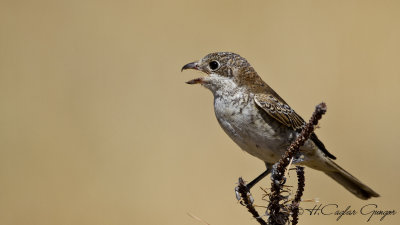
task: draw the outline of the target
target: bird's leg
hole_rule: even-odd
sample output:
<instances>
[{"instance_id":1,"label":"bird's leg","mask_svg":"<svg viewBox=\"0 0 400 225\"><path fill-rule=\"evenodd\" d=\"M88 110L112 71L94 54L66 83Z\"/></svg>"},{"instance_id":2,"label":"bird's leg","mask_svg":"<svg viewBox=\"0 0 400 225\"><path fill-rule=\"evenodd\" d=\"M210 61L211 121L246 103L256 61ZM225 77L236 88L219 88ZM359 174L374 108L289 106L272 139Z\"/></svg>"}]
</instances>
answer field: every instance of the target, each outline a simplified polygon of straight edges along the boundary
<instances>
[{"instance_id":1,"label":"bird's leg","mask_svg":"<svg viewBox=\"0 0 400 225\"><path fill-rule=\"evenodd\" d=\"M267 168L266 170L254 179L249 183L246 186L247 189L249 190L257 183L265 177L271 172L271 170Z\"/></svg>"},{"instance_id":2,"label":"bird's leg","mask_svg":"<svg viewBox=\"0 0 400 225\"><path fill-rule=\"evenodd\" d=\"M252 187L262 179L268 175L271 171L272 170L267 167L267 169L253 180L249 183L245 185L245 188L247 192L247 194L251 200L251 204L254 201L251 195L250 190ZM240 200L241 198L239 191L239 187L238 185L235 189L235 192L237 200ZM239 179L241 179L240 177Z\"/></svg>"}]
</instances>

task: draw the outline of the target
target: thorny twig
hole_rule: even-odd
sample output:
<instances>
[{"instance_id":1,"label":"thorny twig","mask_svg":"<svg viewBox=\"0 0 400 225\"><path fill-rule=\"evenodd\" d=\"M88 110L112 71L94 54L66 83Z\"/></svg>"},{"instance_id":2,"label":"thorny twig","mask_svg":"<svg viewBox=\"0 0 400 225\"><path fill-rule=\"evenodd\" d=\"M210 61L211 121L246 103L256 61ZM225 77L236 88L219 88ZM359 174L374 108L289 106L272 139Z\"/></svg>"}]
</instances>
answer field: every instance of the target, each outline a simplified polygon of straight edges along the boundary
<instances>
[{"instance_id":1,"label":"thorny twig","mask_svg":"<svg viewBox=\"0 0 400 225\"><path fill-rule=\"evenodd\" d=\"M291 224L297 224L298 220L298 208L304 189L304 168L299 166L297 167L298 185L298 189L295 198L289 208L285 203L280 204L281 199L287 201L287 197L281 195L282 190L285 182L285 171L288 166L291 159L298 153L300 148L308 139L313 132L315 127L323 114L325 114L327 109L326 104L322 102L316 108L309 122L304 127L301 133L289 147L278 163L275 164L271 177L272 181L271 188L271 193L269 196L270 201L267 209L268 219L268 223L263 220L255 209L249 197L250 195L242 179L239 178L238 192L240 193L242 200L248 210L261 225L271 224L272 225L278 225L285 224L288 220L291 210L293 219Z\"/></svg>"}]
</instances>

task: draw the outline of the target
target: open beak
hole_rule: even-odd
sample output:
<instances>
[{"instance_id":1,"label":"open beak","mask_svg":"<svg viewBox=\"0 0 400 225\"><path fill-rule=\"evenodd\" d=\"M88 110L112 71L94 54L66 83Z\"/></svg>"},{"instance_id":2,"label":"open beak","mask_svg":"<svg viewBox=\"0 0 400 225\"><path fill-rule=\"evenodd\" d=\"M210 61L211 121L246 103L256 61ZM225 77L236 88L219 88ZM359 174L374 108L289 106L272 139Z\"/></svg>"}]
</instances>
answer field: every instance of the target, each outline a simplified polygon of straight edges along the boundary
<instances>
[{"instance_id":1,"label":"open beak","mask_svg":"<svg viewBox=\"0 0 400 225\"><path fill-rule=\"evenodd\" d=\"M198 63L196 62L192 62L187 64L182 67L181 71L189 69L199 70ZM186 82L188 84L200 84L198 83L202 84L203 83L203 79L201 78L197 78Z\"/></svg>"}]
</instances>

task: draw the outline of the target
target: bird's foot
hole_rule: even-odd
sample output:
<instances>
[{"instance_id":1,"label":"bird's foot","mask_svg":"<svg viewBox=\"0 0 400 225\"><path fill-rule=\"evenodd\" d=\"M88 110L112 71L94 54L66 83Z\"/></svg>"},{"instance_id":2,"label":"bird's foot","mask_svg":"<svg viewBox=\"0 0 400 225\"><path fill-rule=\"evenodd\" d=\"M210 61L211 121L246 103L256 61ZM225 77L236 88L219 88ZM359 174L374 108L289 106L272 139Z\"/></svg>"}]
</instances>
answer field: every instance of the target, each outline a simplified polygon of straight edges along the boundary
<instances>
[{"instance_id":1,"label":"bird's foot","mask_svg":"<svg viewBox=\"0 0 400 225\"><path fill-rule=\"evenodd\" d=\"M304 155L300 154L302 155L299 155L293 158L293 164L299 164L305 161L305 159Z\"/></svg>"},{"instance_id":2,"label":"bird's foot","mask_svg":"<svg viewBox=\"0 0 400 225\"><path fill-rule=\"evenodd\" d=\"M250 188L248 188L244 181L240 176L239 179L238 185L239 186L235 187L235 192L236 198L242 205L246 205L250 204L251 206L254 202L254 199L251 194L250 192Z\"/></svg>"},{"instance_id":3,"label":"bird's foot","mask_svg":"<svg viewBox=\"0 0 400 225\"><path fill-rule=\"evenodd\" d=\"M283 174L282 179L283 180L278 180L277 177L279 177L278 174L277 165L279 164L277 163L273 165L271 171L271 179L275 184L280 185L284 185L286 182L286 178Z\"/></svg>"}]
</instances>

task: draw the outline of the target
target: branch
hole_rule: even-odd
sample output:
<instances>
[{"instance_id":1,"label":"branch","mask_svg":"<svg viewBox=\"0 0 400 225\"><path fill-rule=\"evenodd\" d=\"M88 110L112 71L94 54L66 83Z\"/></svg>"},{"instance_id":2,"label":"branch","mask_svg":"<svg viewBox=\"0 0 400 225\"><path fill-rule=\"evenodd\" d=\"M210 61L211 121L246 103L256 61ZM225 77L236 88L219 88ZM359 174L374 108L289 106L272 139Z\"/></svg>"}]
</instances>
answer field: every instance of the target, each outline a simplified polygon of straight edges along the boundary
<instances>
[{"instance_id":1,"label":"branch","mask_svg":"<svg viewBox=\"0 0 400 225\"><path fill-rule=\"evenodd\" d=\"M305 181L304 171L304 167L298 166L296 166L296 170L298 179L298 188L296 193L295 198L290 206L290 208L292 212L292 225L296 225L298 223L298 219L299 205L304 191Z\"/></svg>"},{"instance_id":2,"label":"branch","mask_svg":"<svg viewBox=\"0 0 400 225\"><path fill-rule=\"evenodd\" d=\"M250 199L251 196L242 178L240 176L239 181L239 182L237 190L239 193L241 197L241 204L244 205L257 221L262 225L267 225L267 223L261 218L259 214L255 209L252 203L253 201L254 200Z\"/></svg>"},{"instance_id":3,"label":"branch","mask_svg":"<svg viewBox=\"0 0 400 225\"><path fill-rule=\"evenodd\" d=\"M300 166L297 166L298 188L294 199L288 208L286 204L287 201L281 204L280 203L281 200L287 200L287 197L281 195L282 190L285 182L285 171L288 166L291 159L299 153L301 147L308 139L313 132L314 128L322 117L322 115L326 113L327 107L325 103L320 103L316 108L309 122L304 127L302 131L295 141L291 143L291 144L283 156L274 166L271 176L272 181L271 188L271 192L269 196L270 201L267 209L268 219L268 223L262 219L252 204L251 194L246 187L242 178L239 178L239 183L237 190L241 197L241 204L246 206L248 210L261 225L277 225L286 224L289 218L290 212L292 212L292 224L295 225L298 223L298 207L302 197L305 185L304 168Z\"/></svg>"},{"instance_id":4,"label":"branch","mask_svg":"<svg viewBox=\"0 0 400 225\"><path fill-rule=\"evenodd\" d=\"M268 206L269 214L269 224L285 224L288 219L289 213L284 210L280 210L285 208L282 204L278 203L285 198L280 194L282 190L284 182L284 176L286 168L289 164L290 160L300 151L300 147L305 143L313 132L314 131L314 127L326 112L327 108L325 103L320 103L316 108L308 124L306 124L301 133L291 145L279 161L274 167L271 177L272 180L271 189L270 201Z\"/></svg>"}]
</instances>

